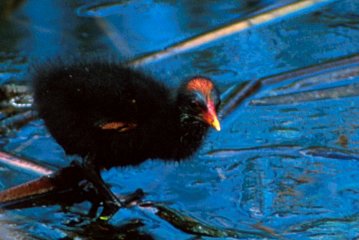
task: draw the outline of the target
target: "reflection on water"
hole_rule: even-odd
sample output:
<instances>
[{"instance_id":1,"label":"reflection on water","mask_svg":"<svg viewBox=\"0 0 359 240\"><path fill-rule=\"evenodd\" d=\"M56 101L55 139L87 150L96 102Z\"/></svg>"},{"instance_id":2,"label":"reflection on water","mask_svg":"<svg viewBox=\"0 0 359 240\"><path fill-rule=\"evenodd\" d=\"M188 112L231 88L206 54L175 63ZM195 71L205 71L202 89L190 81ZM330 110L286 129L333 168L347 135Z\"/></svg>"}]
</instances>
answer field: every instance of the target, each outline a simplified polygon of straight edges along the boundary
<instances>
[{"instance_id":1,"label":"reflection on water","mask_svg":"<svg viewBox=\"0 0 359 240\"><path fill-rule=\"evenodd\" d=\"M174 221L172 225L149 208L134 208L121 210L107 226L97 225L82 215L88 207L86 203L77 205L69 212L63 212L58 206L2 212L0 219L8 219L11 226L6 234L11 236L18 231L28 239L86 238L100 236L139 239L187 239L204 229L219 234L218 229L231 229L263 234L254 236L297 238L352 239L358 236L358 213L359 126L358 57L351 57L359 52L357 15L359 4L354 1L344 0L329 3L313 13L309 11L285 18L280 21L257 26L168 59L148 64L145 69L170 85L175 85L188 76L196 74L210 75L217 82L227 103L251 80L260 79L255 87L223 120L223 130L219 133L211 133L201 151L189 161L178 164L167 164L154 160L135 168L113 169L104 172L104 177L116 193L129 192L141 187L147 193L146 200L158 202L171 210L165 211ZM114 55L121 60L162 49L182 40L290 1L229 1L219 4L206 0L194 5L192 1L179 2L167 0L97 2L89 4L85 1L42 1L41 5L32 0L28 0L9 18L0 22L0 83L26 82L29 64L56 55L86 56L93 53L99 56ZM25 125L15 126L4 132L0 142L3 149L14 154L32 159L41 164L59 167L69 164L61 148L51 139L41 120L34 120ZM0 184L3 189L36 178L30 173L0 165ZM108 37L123 41L128 52L119 54ZM2 126L9 115L3 105L1 111ZM291 71L308 66L315 67L295 72ZM331 60L330 65L317 65ZM10 116L22 116L13 111ZM215 235L220 240L227 235Z\"/></svg>"}]
</instances>

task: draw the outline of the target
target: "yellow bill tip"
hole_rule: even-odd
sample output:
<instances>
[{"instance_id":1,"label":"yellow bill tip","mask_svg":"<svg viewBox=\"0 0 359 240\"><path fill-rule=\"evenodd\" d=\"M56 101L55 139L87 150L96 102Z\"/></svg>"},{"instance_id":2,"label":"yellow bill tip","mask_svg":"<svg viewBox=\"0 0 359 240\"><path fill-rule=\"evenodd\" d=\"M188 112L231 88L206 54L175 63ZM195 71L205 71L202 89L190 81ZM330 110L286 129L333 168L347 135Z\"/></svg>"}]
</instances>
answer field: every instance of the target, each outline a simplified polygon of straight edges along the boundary
<instances>
[{"instance_id":1,"label":"yellow bill tip","mask_svg":"<svg viewBox=\"0 0 359 240\"><path fill-rule=\"evenodd\" d=\"M218 131L222 130L221 129L220 123L218 119L217 118L216 116L211 124L212 127Z\"/></svg>"}]
</instances>

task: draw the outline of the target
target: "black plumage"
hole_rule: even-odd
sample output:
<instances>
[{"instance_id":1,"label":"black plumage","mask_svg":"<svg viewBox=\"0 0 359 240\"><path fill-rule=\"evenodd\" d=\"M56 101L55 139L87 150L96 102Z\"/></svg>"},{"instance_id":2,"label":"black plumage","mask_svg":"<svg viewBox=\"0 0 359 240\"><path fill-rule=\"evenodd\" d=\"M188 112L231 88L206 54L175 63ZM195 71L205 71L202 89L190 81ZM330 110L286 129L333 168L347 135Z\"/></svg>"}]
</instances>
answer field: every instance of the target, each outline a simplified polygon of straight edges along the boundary
<instances>
[{"instance_id":1,"label":"black plumage","mask_svg":"<svg viewBox=\"0 0 359 240\"><path fill-rule=\"evenodd\" d=\"M87 161L91 161L91 165L98 170L115 166L136 165L148 159L155 158L166 160L178 160L187 158L197 150L210 126L220 129L216 113L220 103L219 93L212 81L203 77L196 77L185 82L176 90L171 90L159 82L145 75L118 64L97 62L85 63L62 64L44 67L37 70L33 77L34 102L40 117L44 119L45 124L54 138L64 149L68 155L79 155Z\"/></svg>"}]
</instances>

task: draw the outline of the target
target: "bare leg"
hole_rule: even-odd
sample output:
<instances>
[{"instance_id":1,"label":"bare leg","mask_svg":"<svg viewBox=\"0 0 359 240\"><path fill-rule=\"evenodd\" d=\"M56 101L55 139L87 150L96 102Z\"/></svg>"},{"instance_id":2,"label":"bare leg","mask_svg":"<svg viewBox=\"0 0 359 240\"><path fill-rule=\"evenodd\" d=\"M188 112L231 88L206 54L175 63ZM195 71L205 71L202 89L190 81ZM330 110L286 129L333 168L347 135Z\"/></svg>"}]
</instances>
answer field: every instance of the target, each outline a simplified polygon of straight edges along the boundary
<instances>
[{"instance_id":1,"label":"bare leg","mask_svg":"<svg viewBox=\"0 0 359 240\"><path fill-rule=\"evenodd\" d=\"M72 164L79 166L82 175L87 182L81 188L86 192L95 191L96 195L98 195L101 200L103 207L102 212L98 220L106 221L110 219L119 209L123 207L127 207L134 203L138 202L144 196L144 192L140 189L138 189L134 192L128 195L118 197L109 189L107 185L103 180L100 174L99 170L94 163L93 157L87 157L79 161L75 160ZM99 206L98 198L93 204L89 214L92 216L96 216L97 210Z\"/></svg>"},{"instance_id":2,"label":"bare leg","mask_svg":"<svg viewBox=\"0 0 359 240\"><path fill-rule=\"evenodd\" d=\"M121 200L116 197L103 180L98 170L91 160L91 159L88 158L83 161L82 165L83 175L93 186L98 195L100 195L103 200L103 210L99 218L101 220L109 220L119 209L120 208L125 206L119 201Z\"/></svg>"}]
</instances>

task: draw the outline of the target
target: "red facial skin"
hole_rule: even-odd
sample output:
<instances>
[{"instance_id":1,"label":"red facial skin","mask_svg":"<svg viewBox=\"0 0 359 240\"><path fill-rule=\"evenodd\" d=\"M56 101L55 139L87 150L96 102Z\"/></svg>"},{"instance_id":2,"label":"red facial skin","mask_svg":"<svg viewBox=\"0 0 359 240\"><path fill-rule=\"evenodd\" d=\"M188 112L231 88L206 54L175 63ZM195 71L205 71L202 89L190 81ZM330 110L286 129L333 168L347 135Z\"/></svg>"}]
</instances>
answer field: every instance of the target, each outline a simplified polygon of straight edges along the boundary
<instances>
[{"instance_id":1,"label":"red facial skin","mask_svg":"<svg viewBox=\"0 0 359 240\"><path fill-rule=\"evenodd\" d=\"M213 86L212 82L211 82L206 79L201 77L199 77L192 79L187 85L187 89L191 91L198 91L202 93L205 97L206 98L206 102L207 110L202 113L204 123L205 122L214 128L218 131L222 130L219 123L216 111L214 102L211 98L211 91L212 91L214 86Z\"/></svg>"}]
</instances>

